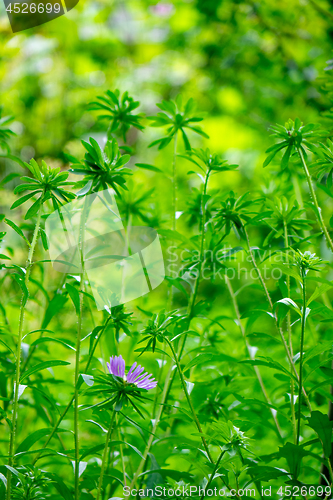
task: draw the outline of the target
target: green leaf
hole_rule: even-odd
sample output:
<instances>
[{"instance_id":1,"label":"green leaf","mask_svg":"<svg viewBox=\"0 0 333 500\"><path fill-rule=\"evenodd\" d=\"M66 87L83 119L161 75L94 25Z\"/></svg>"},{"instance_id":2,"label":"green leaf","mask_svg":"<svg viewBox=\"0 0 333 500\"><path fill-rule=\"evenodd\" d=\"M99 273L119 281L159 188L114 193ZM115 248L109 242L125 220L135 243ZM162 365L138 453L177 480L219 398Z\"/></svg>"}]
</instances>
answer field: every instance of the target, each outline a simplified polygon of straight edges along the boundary
<instances>
[{"instance_id":1,"label":"green leaf","mask_svg":"<svg viewBox=\"0 0 333 500\"><path fill-rule=\"evenodd\" d=\"M294 444L287 442L282 448L281 446L277 455L286 459L289 466L290 472L294 480L296 480L300 473L301 466L301 462L303 457L309 454L302 448Z\"/></svg>"},{"instance_id":2,"label":"green leaf","mask_svg":"<svg viewBox=\"0 0 333 500\"><path fill-rule=\"evenodd\" d=\"M30 248L30 243L23 233L21 229L12 221L6 218L5 217L4 221L7 225L11 227L19 236L21 236L28 245Z\"/></svg>"},{"instance_id":3,"label":"green leaf","mask_svg":"<svg viewBox=\"0 0 333 500\"><path fill-rule=\"evenodd\" d=\"M286 265L274 264L274 268L278 268L279 269L285 274L294 278L299 282L301 282L301 280L300 276L297 272L296 269L291 268Z\"/></svg>"},{"instance_id":4,"label":"green leaf","mask_svg":"<svg viewBox=\"0 0 333 500\"><path fill-rule=\"evenodd\" d=\"M183 369L184 373L185 372L195 366L198 366L204 364L215 364L221 362L225 362L229 363L232 362L237 362L237 359L230 356L226 354L221 353L219 354L211 354L203 353L205 354L200 354L197 356L186 365Z\"/></svg>"},{"instance_id":5,"label":"green leaf","mask_svg":"<svg viewBox=\"0 0 333 500\"><path fill-rule=\"evenodd\" d=\"M76 351L76 349L72 346L60 339L53 338L47 337L41 337L33 342L32 342L31 346L34 346L39 345L43 343L52 342L58 343L74 351Z\"/></svg>"},{"instance_id":6,"label":"green leaf","mask_svg":"<svg viewBox=\"0 0 333 500\"><path fill-rule=\"evenodd\" d=\"M62 366L71 365L69 364L71 363L60 360L52 360L48 361L42 362L32 367L25 372L21 375L20 382L21 382L28 377L40 371L51 367L58 366Z\"/></svg>"},{"instance_id":7,"label":"green leaf","mask_svg":"<svg viewBox=\"0 0 333 500\"><path fill-rule=\"evenodd\" d=\"M124 445L128 446L137 454L138 454L141 459L143 459L143 456L141 452L136 447L129 443L124 441L118 440L114 441L112 440L111 446L113 447L121 444ZM86 450L80 458L81 461L89 455L94 454L98 451L103 450L105 446L105 444L101 444L89 449L90 450ZM90 422L95 423L93 424L100 425L96 423L90 420ZM107 432L106 429L105 432Z\"/></svg>"},{"instance_id":8,"label":"green leaf","mask_svg":"<svg viewBox=\"0 0 333 500\"><path fill-rule=\"evenodd\" d=\"M316 410L316 411L311 412L311 416L308 419L308 425L315 431L319 438L323 447L324 455L327 459L331 456L332 452L332 443L331 445L332 437L332 432L333 422L329 420L328 415Z\"/></svg>"},{"instance_id":9,"label":"green leaf","mask_svg":"<svg viewBox=\"0 0 333 500\"><path fill-rule=\"evenodd\" d=\"M84 374L80 374L83 380L86 384L87 385L90 387L94 385L94 377L91 375Z\"/></svg>"},{"instance_id":10,"label":"green leaf","mask_svg":"<svg viewBox=\"0 0 333 500\"><path fill-rule=\"evenodd\" d=\"M13 172L4 177L0 183L0 187L3 186L15 178L20 176L20 174L18 173Z\"/></svg>"},{"instance_id":11,"label":"green leaf","mask_svg":"<svg viewBox=\"0 0 333 500\"><path fill-rule=\"evenodd\" d=\"M275 369L284 373L290 378L294 378L286 368L285 368L279 363L268 357L264 358L261 357L253 360L245 360L239 361L240 363L249 364L255 366L264 366Z\"/></svg>"},{"instance_id":12,"label":"green leaf","mask_svg":"<svg viewBox=\"0 0 333 500\"><path fill-rule=\"evenodd\" d=\"M328 351L332 351L333 347L333 340L331 341L323 341L318 343L318 344L311 348L306 351L304 355L303 362L306 363L311 359L316 356L323 353Z\"/></svg>"},{"instance_id":13,"label":"green leaf","mask_svg":"<svg viewBox=\"0 0 333 500\"><path fill-rule=\"evenodd\" d=\"M37 201L33 203L33 204L28 210L24 218L26 220L27 220L35 216L41 207L42 197L40 197Z\"/></svg>"},{"instance_id":14,"label":"green leaf","mask_svg":"<svg viewBox=\"0 0 333 500\"><path fill-rule=\"evenodd\" d=\"M278 300L275 305L279 303L285 304L287 306L292 309L300 316L302 316L302 313L298 305L290 298L285 298Z\"/></svg>"},{"instance_id":15,"label":"green leaf","mask_svg":"<svg viewBox=\"0 0 333 500\"><path fill-rule=\"evenodd\" d=\"M308 305L313 301L319 297L321 295L326 292L331 288L333 287L333 283L331 284L332 283L327 284L325 283L318 287L316 289L308 300L307 302L307 306Z\"/></svg>"},{"instance_id":16,"label":"green leaf","mask_svg":"<svg viewBox=\"0 0 333 500\"><path fill-rule=\"evenodd\" d=\"M143 163L137 163L134 165L140 168L156 172L162 173L162 170L152 165Z\"/></svg>"},{"instance_id":17,"label":"green leaf","mask_svg":"<svg viewBox=\"0 0 333 500\"><path fill-rule=\"evenodd\" d=\"M68 283L66 284L66 288L74 305L77 316L78 315L80 314L80 295L77 289Z\"/></svg>"},{"instance_id":18,"label":"green leaf","mask_svg":"<svg viewBox=\"0 0 333 500\"><path fill-rule=\"evenodd\" d=\"M14 202L10 208L12 209L10 210L14 209L27 201L37 193L41 191L40 190L36 190L20 198Z\"/></svg>"},{"instance_id":19,"label":"green leaf","mask_svg":"<svg viewBox=\"0 0 333 500\"><path fill-rule=\"evenodd\" d=\"M153 470L148 470L140 474L138 477L141 477L147 475L155 474L159 474L163 477L169 477L175 480L175 481L179 481L184 480L185 482L189 482L193 480L193 476L189 473L188 472L170 469L155 469Z\"/></svg>"},{"instance_id":20,"label":"green leaf","mask_svg":"<svg viewBox=\"0 0 333 500\"><path fill-rule=\"evenodd\" d=\"M333 369L328 367L322 366L320 366L320 369L325 376L326 377L333 380Z\"/></svg>"},{"instance_id":21,"label":"green leaf","mask_svg":"<svg viewBox=\"0 0 333 500\"><path fill-rule=\"evenodd\" d=\"M61 294L56 294L50 302L46 310L43 321L42 326L44 330L48 325L53 317L59 313L67 301L67 297Z\"/></svg>"},{"instance_id":22,"label":"green leaf","mask_svg":"<svg viewBox=\"0 0 333 500\"><path fill-rule=\"evenodd\" d=\"M293 145L294 144L290 143L287 148L282 158L281 163L281 168L284 169L288 167L290 156L292 151Z\"/></svg>"},{"instance_id":23,"label":"green leaf","mask_svg":"<svg viewBox=\"0 0 333 500\"><path fill-rule=\"evenodd\" d=\"M43 429L39 429L32 433L27 436L21 443L18 447L15 453L15 455L19 454L30 449L37 441L46 436L50 434L54 430L51 428L41 428ZM71 432L67 430L63 430L58 428L56 432Z\"/></svg>"},{"instance_id":24,"label":"green leaf","mask_svg":"<svg viewBox=\"0 0 333 500\"><path fill-rule=\"evenodd\" d=\"M55 487L58 492L62 497L65 500L73 500L73 496L71 491L68 488L61 478L56 474L49 472L44 473L44 475L50 479L53 483Z\"/></svg>"},{"instance_id":25,"label":"green leaf","mask_svg":"<svg viewBox=\"0 0 333 500\"><path fill-rule=\"evenodd\" d=\"M11 276L19 285L21 289L22 293L22 305L25 306L29 297L29 292L25 282L25 278L23 278L20 274L16 273L13 273Z\"/></svg>"},{"instance_id":26,"label":"green leaf","mask_svg":"<svg viewBox=\"0 0 333 500\"><path fill-rule=\"evenodd\" d=\"M1 473L0 474L0 479L3 483L5 487L6 489L7 487L7 480L5 476Z\"/></svg>"},{"instance_id":27,"label":"green leaf","mask_svg":"<svg viewBox=\"0 0 333 500\"><path fill-rule=\"evenodd\" d=\"M182 292L188 297L189 295L182 283L188 284L187 283L186 281L181 279L182 278L172 278L168 276L165 276L165 280L180 291Z\"/></svg>"}]
</instances>

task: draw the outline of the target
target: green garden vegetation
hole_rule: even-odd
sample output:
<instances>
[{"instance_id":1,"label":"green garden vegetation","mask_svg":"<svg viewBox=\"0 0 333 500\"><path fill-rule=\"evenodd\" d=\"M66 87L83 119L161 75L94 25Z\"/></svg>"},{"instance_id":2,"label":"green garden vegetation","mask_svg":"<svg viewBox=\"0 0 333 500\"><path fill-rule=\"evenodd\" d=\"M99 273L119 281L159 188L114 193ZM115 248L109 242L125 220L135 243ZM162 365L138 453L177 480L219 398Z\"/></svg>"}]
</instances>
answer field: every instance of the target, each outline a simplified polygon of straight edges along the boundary
<instances>
[{"instance_id":1,"label":"green garden vegetation","mask_svg":"<svg viewBox=\"0 0 333 500\"><path fill-rule=\"evenodd\" d=\"M82 2L69 14L33 30L11 35L5 18L0 18L1 67L0 164L1 172L0 419L1 427L0 499L104 500L122 498L220 498L224 496L262 498L332 498L333 478L332 428L333 424L333 214L333 93L331 61L333 12L327 2L218 2L127 2ZM165 276L163 283L138 298L119 304L111 293L100 310L85 265L86 210L89 197L106 201L111 192L119 209L129 255L131 236L137 226L156 229L164 256ZM61 273L50 257L49 215L79 201L83 205L78 246L81 270Z\"/></svg>"}]
</instances>

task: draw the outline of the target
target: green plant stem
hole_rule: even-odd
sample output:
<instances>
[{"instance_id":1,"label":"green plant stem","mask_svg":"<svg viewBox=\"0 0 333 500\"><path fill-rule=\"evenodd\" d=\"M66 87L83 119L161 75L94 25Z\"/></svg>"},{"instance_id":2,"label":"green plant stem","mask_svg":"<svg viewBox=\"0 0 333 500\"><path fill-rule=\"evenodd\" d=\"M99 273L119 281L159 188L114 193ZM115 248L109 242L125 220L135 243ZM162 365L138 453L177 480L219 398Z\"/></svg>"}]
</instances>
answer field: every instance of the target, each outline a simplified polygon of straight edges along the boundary
<instances>
[{"instance_id":1,"label":"green plant stem","mask_svg":"<svg viewBox=\"0 0 333 500\"><path fill-rule=\"evenodd\" d=\"M173 220L173 227L172 227L175 232L176 229L176 223L177 217L176 219L177 205L177 172L176 168L177 150L178 136L178 132L176 132L174 138L174 149L173 153L172 172L172 198Z\"/></svg>"},{"instance_id":2,"label":"green plant stem","mask_svg":"<svg viewBox=\"0 0 333 500\"><path fill-rule=\"evenodd\" d=\"M163 378L164 372L164 366L166 362L165 359L166 342L164 340L163 345L163 350L161 362L161 366L159 370L158 377L157 382L158 380L158 385L157 383L158 387L163 379L163 385L164 383L164 376ZM152 415L156 415L155 414L158 398L158 392L156 391L154 399Z\"/></svg>"},{"instance_id":3,"label":"green plant stem","mask_svg":"<svg viewBox=\"0 0 333 500\"><path fill-rule=\"evenodd\" d=\"M176 219L177 203L177 173L176 166L177 152L178 134L177 130L174 137L174 145L172 165L172 230L176 232L176 223L177 217ZM173 289L171 284L168 295L167 308L169 311L172 307L173 297ZM172 247L175 248L174 241L172 242Z\"/></svg>"},{"instance_id":4,"label":"green plant stem","mask_svg":"<svg viewBox=\"0 0 333 500\"><path fill-rule=\"evenodd\" d=\"M295 411L294 394L295 390L294 385L294 381L291 377L290 388L291 386L291 413L292 417L293 437L294 443L296 443L296 422ZM292 331L291 328L291 322L290 311L288 311L287 316L287 322L288 340L290 352L293 359ZM286 220L283 221L284 227L284 241L285 249L289 249L289 241ZM286 278L288 297L290 297L290 278L287 274ZM292 367L291 370L292 373Z\"/></svg>"},{"instance_id":5,"label":"green plant stem","mask_svg":"<svg viewBox=\"0 0 333 500\"><path fill-rule=\"evenodd\" d=\"M327 243L333 253L333 242L330 236L327 228L323 219L321 209L319 205L313 185L312 180L301 149L297 149L297 151L301 160L302 164L307 180L309 188L316 210L317 219L321 228L321 229L325 236Z\"/></svg>"},{"instance_id":6,"label":"green plant stem","mask_svg":"<svg viewBox=\"0 0 333 500\"><path fill-rule=\"evenodd\" d=\"M136 481L144 466L154 438L154 435L158 427L174 379L175 372L171 363L171 365L164 382L164 387L158 413L157 413L153 428L144 452L143 457L136 472L133 477L130 487L132 489ZM189 329L193 314L194 307L199 284L202 266L202 258L204 249L205 237L206 212L205 207L205 197L207 192L210 170L207 170L202 197L201 232L200 252L199 267L199 271L197 275L191 300L189 304L187 318L188 316L187 330ZM179 353L179 358L181 358L185 345L187 336L185 334L181 343Z\"/></svg>"},{"instance_id":7,"label":"green plant stem","mask_svg":"<svg viewBox=\"0 0 333 500\"><path fill-rule=\"evenodd\" d=\"M80 453L79 444L79 385L80 369L79 371L80 363L80 348L81 344L82 324L83 302L84 280L84 271L81 275L80 285L80 302L78 318L77 339L76 344L75 367L75 378L74 401L74 432L75 454L75 500L78 500L80 495L79 488L79 457Z\"/></svg>"},{"instance_id":8,"label":"green plant stem","mask_svg":"<svg viewBox=\"0 0 333 500\"><path fill-rule=\"evenodd\" d=\"M201 199L201 228L200 249L198 270L195 281L194 289L189 306L188 313L189 323L191 321L195 304L197 294L200 281L204 255L205 237L206 213L205 199L207 194L207 190L210 173L210 170L207 170L203 191ZM185 340L184 345L186 341L186 335Z\"/></svg>"},{"instance_id":9,"label":"green plant stem","mask_svg":"<svg viewBox=\"0 0 333 500\"><path fill-rule=\"evenodd\" d=\"M157 415L156 416L154 424L145 449L143 455L143 456L130 484L130 490L134 487L138 477L142 471L146 462L151 446L155 437L155 434L159 424L164 408L167 397L170 384L170 380L172 379L172 374L174 369L172 362L164 382L164 386L162 396Z\"/></svg>"},{"instance_id":10,"label":"green plant stem","mask_svg":"<svg viewBox=\"0 0 333 500\"><path fill-rule=\"evenodd\" d=\"M199 286L204 256L205 238L206 212L205 200L207 192L209 178L211 171L208 169L206 173L204 186L203 193L201 199L201 229L200 250L198 270L196 277L192 296L188 306L187 319L188 317L187 327L187 331L190 327L190 324L193 317L194 308L197 294ZM180 345L179 354L179 359L181 359L186 342L187 338L187 335L184 335L183 339Z\"/></svg>"},{"instance_id":11,"label":"green plant stem","mask_svg":"<svg viewBox=\"0 0 333 500\"><path fill-rule=\"evenodd\" d=\"M9 447L9 454L8 465L13 467L14 461L14 457L13 457L15 445L18 406L20 378L21 374L20 370L21 356L22 340L24 320L25 306L26 299L23 291L21 302L18 327L18 338L16 354L16 363L14 396L13 409L11 421L11 427ZM33 263L32 262L33 256L37 242L41 219L42 211L42 202L41 202L34 231L31 245L29 250L24 281L26 287L28 290L29 279ZM11 480L12 474L10 470L7 471L7 500L10 500L11 496ZM44 190L40 198L43 200L44 194Z\"/></svg>"},{"instance_id":12,"label":"green plant stem","mask_svg":"<svg viewBox=\"0 0 333 500\"><path fill-rule=\"evenodd\" d=\"M205 199L207 192L209 178L211 171L208 169L206 173L204 186L202 195L201 200L201 231L200 246L199 263L192 295L188 305L187 318L186 331L189 330L194 310L196 298L199 286L203 262L205 241L206 210L205 203ZM181 340L178 351L178 356L181 360L186 343L187 339L187 334L185 334ZM170 380L166 399L167 399L171 389L175 375L175 371Z\"/></svg>"},{"instance_id":13,"label":"green plant stem","mask_svg":"<svg viewBox=\"0 0 333 500\"><path fill-rule=\"evenodd\" d=\"M216 473L218 469L220 463L225 453L225 450L222 450L217 460L212 473L211 474L203 493L202 494L200 498L200 500L203 500L205 496L205 491L208 490L210 485L214 479Z\"/></svg>"},{"instance_id":14,"label":"green plant stem","mask_svg":"<svg viewBox=\"0 0 333 500\"><path fill-rule=\"evenodd\" d=\"M97 493L96 500L100 500L101 490L102 492L104 473L108 455L109 443L111 439L113 429L114 419L115 421L116 412L114 408L111 416L111 420L109 428L107 433L105 446L104 449L101 468Z\"/></svg>"},{"instance_id":15,"label":"green plant stem","mask_svg":"<svg viewBox=\"0 0 333 500\"><path fill-rule=\"evenodd\" d=\"M74 496L75 500L79 500L80 495L79 484L79 465L80 461L79 459L80 455L79 440L79 388L80 366L80 353L82 330L83 302L83 295L85 288L84 282L85 278L85 252L84 248L85 236L85 228L87 213L87 203L88 197L86 197L84 202L80 224L79 244L81 267L80 287L79 300L78 322L76 344L75 364L74 395L74 435L75 457L75 485L74 490L75 494Z\"/></svg>"},{"instance_id":16,"label":"green plant stem","mask_svg":"<svg viewBox=\"0 0 333 500\"><path fill-rule=\"evenodd\" d=\"M302 292L303 302L301 322L301 330L300 353L300 357L299 380L298 403L297 430L297 438L296 443L299 444L300 437L301 419L301 411L302 393L303 371L303 358L304 340L305 334L306 312L306 279L304 275L302 278Z\"/></svg>"},{"instance_id":17,"label":"green plant stem","mask_svg":"<svg viewBox=\"0 0 333 500\"><path fill-rule=\"evenodd\" d=\"M279 333L285 350L292 370L297 378L298 380L299 376L296 369L295 364L293 360L284 336L282 328L278 324L277 318L273 308L273 303L259 268L257 265L253 252L251 248L248 234L245 226L243 226L244 232L246 239L248 251L251 258L252 264L257 273L260 282L265 294L271 310L274 320L277 331ZM308 407L311 412L311 405L308 397L306 393L304 387L303 389L304 397Z\"/></svg>"},{"instance_id":18,"label":"green plant stem","mask_svg":"<svg viewBox=\"0 0 333 500\"><path fill-rule=\"evenodd\" d=\"M126 486L126 472L124 458L123 450L123 446L121 443L119 447L120 449L120 453L122 468L123 474L124 486ZM120 431L119 422L117 417L116 421L118 437L119 442L120 441L122 441L122 437Z\"/></svg>"},{"instance_id":19,"label":"green plant stem","mask_svg":"<svg viewBox=\"0 0 333 500\"><path fill-rule=\"evenodd\" d=\"M191 411L195 424L201 436L201 439L207 455L211 463L215 463L214 462L211 455L204 435L202 430L201 425L196 414L191 398L186 386L186 382L180 365L178 357L174 349L171 341L170 341L166 337L166 341L170 348L174 358L183 388L184 393Z\"/></svg>"},{"instance_id":20,"label":"green plant stem","mask_svg":"<svg viewBox=\"0 0 333 500\"><path fill-rule=\"evenodd\" d=\"M59 426L72 406L75 398L75 394L73 396L65 408L63 412L59 417L50 434L43 446L42 449L45 449L48 445L57 431ZM85 374L89 370L90 364L94 355L96 349L100 339L106 328L108 324L111 319L111 316L109 316L106 321L102 330L98 334L97 338L96 338L88 358L87 363L85 367ZM40 457L41 453L40 451L33 461L32 465L36 465L35 464ZM80 388L83 382L79 381L78 385L78 389Z\"/></svg>"},{"instance_id":21,"label":"green plant stem","mask_svg":"<svg viewBox=\"0 0 333 500\"><path fill-rule=\"evenodd\" d=\"M232 285L226 274L225 277L225 281L230 295L237 318L238 324L247 350L251 359L251 353L249 344L247 339L246 334L244 327L242 323L237 301ZM264 397L268 405L272 406L272 404L266 390L259 368L257 366L253 366ZM270 408L271 413L277 430L280 437L280 439L282 435L281 430L277 417L273 408Z\"/></svg>"},{"instance_id":22,"label":"green plant stem","mask_svg":"<svg viewBox=\"0 0 333 500\"><path fill-rule=\"evenodd\" d=\"M29 353L27 358L24 363L21 371L24 372L29 364L34 354L37 347L37 345L34 345L33 347L29 349ZM67 278L67 274L64 274L64 275L60 281L59 285L56 290L53 296L54 297L56 296L59 291L61 291L65 283ZM39 338L42 338L44 334L44 331L42 331ZM41 328L42 330L42 326L41 324Z\"/></svg>"}]
</instances>

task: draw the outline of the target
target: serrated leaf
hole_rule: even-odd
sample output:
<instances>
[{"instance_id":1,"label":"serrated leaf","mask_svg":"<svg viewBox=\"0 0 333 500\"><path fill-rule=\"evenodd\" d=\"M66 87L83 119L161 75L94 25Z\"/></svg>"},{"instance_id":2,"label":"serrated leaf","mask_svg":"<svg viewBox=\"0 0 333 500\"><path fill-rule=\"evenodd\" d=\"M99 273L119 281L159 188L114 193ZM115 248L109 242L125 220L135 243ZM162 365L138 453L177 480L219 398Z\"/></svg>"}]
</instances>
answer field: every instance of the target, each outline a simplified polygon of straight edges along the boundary
<instances>
[{"instance_id":1,"label":"serrated leaf","mask_svg":"<svg viewBox=\"0 0 333 500\"><path fill-rule=\"evenodd\" d=\"M333 422L329 420L328 416L327 414L323 414L319 411L313 411L308 419L308 425L315 431L319 438L323 447L324 455L327 459L331 456L332 450L332 430Z\"/></svg>"}]
</instances>

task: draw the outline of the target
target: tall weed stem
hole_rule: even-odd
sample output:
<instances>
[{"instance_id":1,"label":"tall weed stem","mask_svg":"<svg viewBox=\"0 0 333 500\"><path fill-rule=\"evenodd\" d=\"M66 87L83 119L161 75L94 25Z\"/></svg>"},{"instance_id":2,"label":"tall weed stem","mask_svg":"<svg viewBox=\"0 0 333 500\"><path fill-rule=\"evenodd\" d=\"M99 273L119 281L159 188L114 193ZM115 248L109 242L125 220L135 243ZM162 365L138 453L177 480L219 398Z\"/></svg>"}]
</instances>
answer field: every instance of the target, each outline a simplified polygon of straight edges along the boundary
<instances>
[{"instance_id":1,"label":"tall weed stem","mask_svg":"<svg viewBox=\"0 0 333 500\"><path fill-rule=\"evenodd\" d=\"M315 211L317 218L322 231L325 236L327 243L333 253L333 242L330 236L327 228L323 219L321 209L318 202L311 177L301 149L297 149L307 180L309 188L313 201L314 205L316 209Z\"/></svg>"},{"instance_id":2,"label":"tall weed stem","mask_svg":"<svg viewBox=\"0 0 333 500\"><path fill-rule=\"evenodd\" d=\"M280 336L285 350L291 367L297 378L299 378L297 371L288 346L284 337L282 329L278 324L276 315L273 310L273 303L270 295L263 278L260 270L257 264L255 259L254 254L250 245L249 237L245 226L243 226L244 231L246 239L248 251L251 259L252 264L257 273L260 282L265 294L275 321L276 328ZM304 387L303 392L307 405L311 412L311 405L308 397L306 393Z\"/></svg>"},{"instance_id":3,"label":"tall weed stem","mask_svg":"<svg viewBox=\"0 0 333 500\"><path fill-rule=\"evenodd\" d=\"M72 406L75 398L74 394L73 396L65 408L63 412L59 417L50 434L43 446L42 449L46 448L56 433L59 426ZM111 316L109 316L106 321L102 329L99 331L89 355L85 368L85 373L87 373L89 369L91 362L102 335L111 319ZM33 465L38 461L42 452L39 452L33 461ZM78 385L78 389L80 388L82 383L82 378Z\"/></svg>"},{"instance_id":4,"label":"tall weed stem","mask_svg":"<svg viewBox=\"0 0 333 500\"><path fill-rule=\"evenodd\" d=\"M232 284L226 274L225 276L225 281L231 298L237 319L240 330L247 350L250 357L251 358L250 346L247 339L245 329L242 323L236 296L232 287ZM254 370L256 375L264 397L268 405L272 404L269 397L260 372L259 368L256 366L254 366ZM271 413L280 439L282 435L280 426L275 412L273 408L270 408Z\"/></svg>"},{"instance_id":5,"label":"tall weed stem","mask_svg":"<svg viewBox=\"0 0 333 500\"><path fill-rule=\"evenodd\" d=\"M302 293L303 303L302 307L301 328L300 351L300 358L299 379L298 402L297 430L297 438L296 440L298 446L300 438L301 420L301 411L302 393L303 371L303 361L304 339L305 335L306 313L306 279L303 273L302 280Z\"/></svg>"},{"instance_id":6,"label":"tall weed stem","mask_svg":"<svg viewBox=\"0 0 333 500\"><path fill-rule=\"evenodd\" d=\"M101 468L97 493L96 500L100 500L101 490L102 492L104 473L107 461L109 445L111 439L116 413L115 409L113 409L111 417L110 425L107 432L106 441L103 454ZM116 402L115 405L117 404Z\"/></svg>"},{"instance_id":7,"label":"tall weed stem","mask_svg":"<svg viewBox=\"0 0 333 500\"><path fill-rule=\"evenodd\" d=\"M13 453L14 455L16 432L18 407L20 379L21 375L20 370L22 341L25 307L27 299L23 291L21 302L18 327L18 337L16 355L15 384L14 389L14 394L13 409L11 421L11 425L9 449L9 457L8 462L9 466L13 466L14 462ZM42 203L41 201L37 217L37 219L29 252L26 266L24 283L26 290L28 290L33 256L38 239L40 227L42 211ZM12 474L10 470L7 471L7 500L10 500L11 496L11 480ZM44 190L40 199L43 200L44 194Z\"/></svg>"},{"instance_id":8,"label":"tall weed stem","mask_svg":"<svg viewBox=\"0 0 333 500\"><path fill-rule=\"evenodd\" d=\"M291 392L290 396L291 402L292 428L293 426L293 438L295 444L296 442L296 427L295 406L294 395L295 389L294 385L294 381L291 377ZM292 331L291 326L291 322L290 311L288 311L287 316L287 321L288 341L290 353L293 359ZM283 221L284 227L284 241L285 249L289 249L289 240L286 221ZM286 279L288 297L290 297L290 278L287 274ZM291 375L292 373L292 366L291 368Z\"/></svg>"},{"instance_id":9,"label":"tall weed stem","mask_svg":"<svg viewBox=\"0 0 333 500\"><path fill-rule=\"evenodd\" d=\"M170 382L171 381L174 368L172 362L171 365L164 381L164 387L162 395L161 400L151 433L148 440L146 447L144 451L143 456L130 484L130 490L134 487L138 477L142 471L146 462L149 452L155 437L155 434L159 425L160 421L164 408L165 403L169 394Z\"/></svg>"},{"instance_id":10,"label":"tall weed stem","mask_svg":"<svg viewBox=\"0 0 333 500\"><path fill-rule=\"evenodd\" d=\"M166 338L166 342L167 342L171 350L173 356L176 363L177 368L183 388L185 396L187 400L189 406L196 426L201 436L201 439L207 455L211 463L214 463L207 444L204 434L202 430L201 425L196 414L191 398L186 386L186 382L180 365L178 357L174 349L171 341Z\"/></svg>"}]
</instances>

